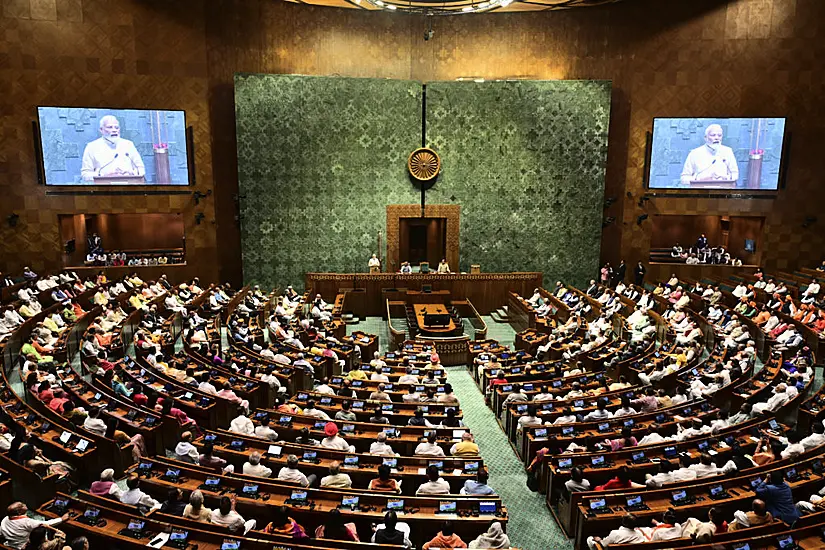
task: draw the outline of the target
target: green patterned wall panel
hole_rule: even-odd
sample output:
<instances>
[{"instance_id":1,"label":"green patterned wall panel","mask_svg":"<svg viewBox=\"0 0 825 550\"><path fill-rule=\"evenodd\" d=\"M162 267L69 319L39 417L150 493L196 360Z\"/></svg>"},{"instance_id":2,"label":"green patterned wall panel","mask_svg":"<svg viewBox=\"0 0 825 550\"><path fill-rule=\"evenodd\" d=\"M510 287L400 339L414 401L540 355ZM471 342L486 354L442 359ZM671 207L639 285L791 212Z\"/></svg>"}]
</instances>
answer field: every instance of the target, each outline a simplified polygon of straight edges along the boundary
<instances>
[{"instance_id":1,"label":"green patterned wall panel","mask_svg":"<svg viewBox=\"0 0 825 550\"><path fill-rule=\"evenodd\" d=\"M305 271L365 272L367 261L376 248L378 231L385 232L385 205L419 203L420 196L406 174L406 156L421 143L422 89L420 83L395 80L240 74L235 77L236 117L244 278L270 286L292 284L302 286Z\"/></svg>"},{"instance_id":2,"label":"green patterned wall panel","mask_svg":"<svg viewBox=\"0 0 825 550\"><path fill-rule=\"evenodd\" d=\"M427 143L442 155L443 167L438 183L427 193L427 203L455 203L461 205L460 251L462 271L475 263L481 264L483 271L544 271L546 284L560 279L581 285L596 273L599 259L611 88L610 81L516 81L512 82L433 82L426 86Z\"/></svg>"},{"instance_id":3,"label":"green patterned wall panel","mask_svg":"<svg viewBox=\"0 0 825 550\"><path fill-rule=\"evenodd\" d=\"M242 242L245 279L269 285L301 284L305 271L364 272L368 256L375 251L377 233L385 229L385 207L389 204L418 204L419 194L406 175L406 158L421 142L422 84L408 81L277 75L236 75L236 115L242 224ZM557 278L581 284L596 271L598 263L610 103L610 83L601 81L523 81L480 83L435 82L427 85L427 142L441 154L445 166L435 186L426 193L428 204L461 204L461 269L478 262L484 271L545 271L547 282Z\"/></svg>"}]
</instances>

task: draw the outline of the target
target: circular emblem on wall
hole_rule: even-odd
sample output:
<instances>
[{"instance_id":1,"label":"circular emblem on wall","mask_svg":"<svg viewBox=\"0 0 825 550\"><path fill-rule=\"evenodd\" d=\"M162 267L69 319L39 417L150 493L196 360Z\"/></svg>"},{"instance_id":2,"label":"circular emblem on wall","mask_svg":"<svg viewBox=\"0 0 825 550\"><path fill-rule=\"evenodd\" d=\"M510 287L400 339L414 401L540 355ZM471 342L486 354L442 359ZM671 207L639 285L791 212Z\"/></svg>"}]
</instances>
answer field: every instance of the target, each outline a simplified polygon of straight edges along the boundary
<instances>
[{"instance_id":1,"label":"circular emblem on wall","mask_svg":"<svg viewBox=\"0 0 825 550\"><path fill-rule=\"evenodd\" d=\"M436 152L429 148L419 148L412 152L408 160L408 171L413 178L419 181L425 182L433 180L438 174L441 168L441 162L440 158Z\"/></svg>"}]
</instances>

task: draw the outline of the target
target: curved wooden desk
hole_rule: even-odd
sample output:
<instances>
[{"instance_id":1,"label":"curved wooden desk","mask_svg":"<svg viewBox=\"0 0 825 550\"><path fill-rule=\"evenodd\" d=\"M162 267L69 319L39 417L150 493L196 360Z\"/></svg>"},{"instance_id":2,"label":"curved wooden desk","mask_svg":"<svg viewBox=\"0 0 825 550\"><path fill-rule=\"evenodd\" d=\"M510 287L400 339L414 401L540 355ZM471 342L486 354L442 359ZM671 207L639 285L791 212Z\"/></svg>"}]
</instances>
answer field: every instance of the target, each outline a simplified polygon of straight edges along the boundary
<instances>
[{"instance_id":1,"label":"curved wooden desk","mask_svg":"<svg viewBox=\"0 0 825 550\"><path fill-rule=\"evenodd\" d=\"M423 331L432 335L446 335L452 333L457 328L446 307L442 304L415 304L413 307L419 327ZM425 322L429 315L449 316L448 324L430 325Z\"/></svg>"}]
</instances>

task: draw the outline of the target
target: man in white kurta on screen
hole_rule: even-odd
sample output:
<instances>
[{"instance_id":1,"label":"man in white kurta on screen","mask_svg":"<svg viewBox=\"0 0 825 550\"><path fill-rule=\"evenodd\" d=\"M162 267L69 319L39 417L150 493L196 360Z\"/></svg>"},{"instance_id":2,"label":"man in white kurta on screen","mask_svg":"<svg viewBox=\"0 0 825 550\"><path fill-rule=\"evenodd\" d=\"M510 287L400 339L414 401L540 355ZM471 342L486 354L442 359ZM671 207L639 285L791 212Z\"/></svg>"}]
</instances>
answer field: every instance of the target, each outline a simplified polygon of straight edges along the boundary
<instances>
[{"instance_id":1,"label":"man in white kurta on screen","mask_svg":"<svg viewBox=\"0 0 825 550\"><path fill-rule=\"evenodd\" d=\"M732 149L722 144L723 131L721 126L717 124L711 124L706 128L704 136L705 144L692 150L687 156L681 176L681 182L686 185L694 181L708 182L717 181L727 181L736 182L739 178L739 168Z\"/></svg>"},{"instance_id":2,"label":"man in white kurta on screen","mask_svg":"<svg viewBox=\"0 0 825 550\"><path fill-rule=\"evenodd\" d=\"M83 181L93 181L94 177L107 176L134 176L138 177L146 175L143 161L132 141L120 137L120 127L117 118L111 115L107 115L101 118L99 129L101 137L87 144L82 159L81 174Z\"/></svg>"}]
</instances>

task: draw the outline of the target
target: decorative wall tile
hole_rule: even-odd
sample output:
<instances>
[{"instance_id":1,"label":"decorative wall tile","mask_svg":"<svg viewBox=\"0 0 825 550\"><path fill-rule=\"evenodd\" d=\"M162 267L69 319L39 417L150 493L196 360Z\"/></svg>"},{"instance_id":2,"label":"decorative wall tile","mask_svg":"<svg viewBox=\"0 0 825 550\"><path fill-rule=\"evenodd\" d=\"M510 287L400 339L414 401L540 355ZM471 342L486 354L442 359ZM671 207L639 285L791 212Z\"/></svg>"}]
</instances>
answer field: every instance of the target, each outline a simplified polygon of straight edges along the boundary
<instances>
[{"instance_id":1,"label":"decorative wall tile","mask_svg":"<svg viewBox=\"0 0 825 550\"><path fill-rule=\"evenodd\" d=\"M244 279L268 285L302 285L305 271L364 272L371 254L376 253L379 232L385 233L385 205L417 203L420 195L406 174L406 158L420 143L421 119L421 84L412 81L268 75L236 75L236 115L241 203Z\"/></svg>"},{"instance_id":2,"label":"decorative wall tile","mask_svg":"<svg viewBox=\"0 0 825 550\"><path fill-rule=\"evenodd\" d=\"M422 85L407 81L240 74L236 78L236 111L245 280L269 284L300 284L306 271L362 272L375 248L388 204L418 204L419 196L405 172L406 157L420 142ZM512 83L432 83L427 85L427 143L441 153L445 168L426 196L427 204L461 204L460 261L452 266L466 272L471 264L480 263L485 271L544 271L547 278L581 283L598 265L611 84L604 81L531 81Z\"/></svg>"},{"instance_id":3,"label":"decorative wall tile","mask_svg":"<svg viewBox=\"0 0 825 550\"><path fill-rule=\"evenodd\" d=\"M519 81L515 82L438 82L426 84L427 143L442 155L443 170L436 185L427 193L427 203L461 204L460 269L468 272L470 264L479 264L485 272L544 271L546 283L559 279L582 285L599 264L603 196L610 108L611 87L608 81Z\"/></svg>"}]
</instances>

